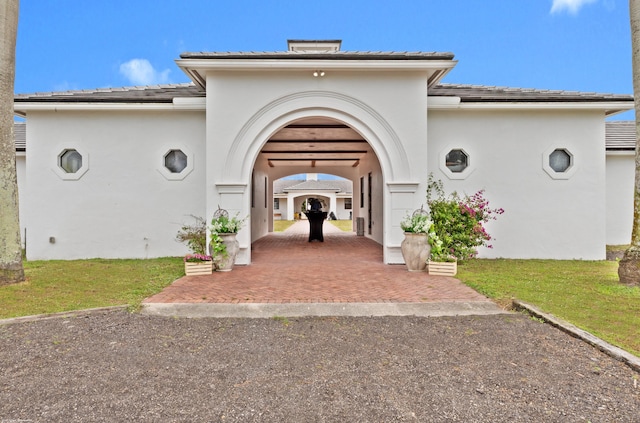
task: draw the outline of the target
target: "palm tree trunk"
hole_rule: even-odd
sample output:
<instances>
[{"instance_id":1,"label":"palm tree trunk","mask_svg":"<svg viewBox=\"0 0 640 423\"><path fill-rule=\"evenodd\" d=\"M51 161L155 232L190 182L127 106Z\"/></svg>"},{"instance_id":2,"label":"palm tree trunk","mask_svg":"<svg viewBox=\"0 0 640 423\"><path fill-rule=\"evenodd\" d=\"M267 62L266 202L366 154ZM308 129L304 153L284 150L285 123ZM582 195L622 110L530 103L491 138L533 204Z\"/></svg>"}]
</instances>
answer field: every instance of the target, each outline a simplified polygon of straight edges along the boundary
<instances>
[{"instance_id":1,"label":"palm tree trunk","mask_svg":"<svg viewBox=\"0 0 640 423\"><path fill-rule=\"evenodd\" d=\"M636 128L635 182L634 195L634 215L631 242L630 248L625 252L624 256L620 262L618 272L620 282L629 285L640 285L640 139L639 135L640 125L640 0L629 0L632 52L633 81L634 95L634 101Z\"/></svg>"},{"instance_id":2,"label":"palm tree trunk","mask_svg":"<svg viewBox=\"0 0 640 423\"><path fill-rule=\"evenodd\" d=\"M0 0L0 285L17 282L24 280L21 245L18 206L18 196L13 125L13 113L15 69L15 52L18 20L19 0Z\"/></svg>"}]
</instances>

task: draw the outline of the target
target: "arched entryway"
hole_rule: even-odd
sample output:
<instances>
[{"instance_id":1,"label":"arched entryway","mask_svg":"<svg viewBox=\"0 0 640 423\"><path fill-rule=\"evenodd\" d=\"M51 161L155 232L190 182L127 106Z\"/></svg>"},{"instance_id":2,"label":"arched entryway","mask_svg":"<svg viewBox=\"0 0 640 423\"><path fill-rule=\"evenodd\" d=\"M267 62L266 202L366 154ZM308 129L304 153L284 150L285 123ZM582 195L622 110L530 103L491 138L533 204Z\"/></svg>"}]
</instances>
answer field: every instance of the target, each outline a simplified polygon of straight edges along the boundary
<instances>
[{"instance_id":1,"label":"arched entryway","mask_svg":"<svg viewBox=\"0 0 640 423\"><path fill-rule=\"evenodd\" d=\"M360 133L342 121L322 116L313 116L292 121L273 134L264 145L254 165L254 183L259 179L268 181L266 191L259 194L268 196L266 219L267 227L260 223L260 210L253 214L252 223L255 232L253 241L273 230L272 217L276 212L273 201L274 193L278 195L281 202L278 215L291 220L302 211L302 204L306 199L316 198L322 201L324 211L342 219L350 219L355 232L358 219L364 219L368 228L368 221L375 219L379 222L383 221L383 200L382 173L379 161L371 145ZM287 188L285 193L275 193L274 182L290 175L304 175L305 179ZM381 244L383 243L382 224L377 231L367 231L366 236ZM344 184L321 177L328 175L337 176L345 179L348 184ZM348 212L344 207L344 194L348 194ZM374 185L368 175L376 175L376 181L381 182ZM253 191L259 191L259 187L254 186ZM367 200L374 197L373 203Z\"/></svg>"},{"instance_id":2,"label":"arched entryway","mask_svg":"<svg viewBox=\"0 0 640 423\"><path fill-rule=\"evenodd\" d=\"M213 209L218 204L238 204L240 213L248 212L251 217L250 230L240 234L241 252L238 263L250 264L250 243L267 234L273 211L271 182L288 174L314 172L338 175L354 181L354 207L353 218L362 217L368 219L366 236L383 245L384 263L398 262L401 234L395 234L399 220L391 218L393 211L411 199L419 184L411 181L409 161L403 146L391 126L376 112L359 101L338 93L324 92L305 92L284 97L264 107L248 121L233 141L222 174L224 179L216 183L216 195L209 196L207 207Z\"/></svg>"}]
</instances>

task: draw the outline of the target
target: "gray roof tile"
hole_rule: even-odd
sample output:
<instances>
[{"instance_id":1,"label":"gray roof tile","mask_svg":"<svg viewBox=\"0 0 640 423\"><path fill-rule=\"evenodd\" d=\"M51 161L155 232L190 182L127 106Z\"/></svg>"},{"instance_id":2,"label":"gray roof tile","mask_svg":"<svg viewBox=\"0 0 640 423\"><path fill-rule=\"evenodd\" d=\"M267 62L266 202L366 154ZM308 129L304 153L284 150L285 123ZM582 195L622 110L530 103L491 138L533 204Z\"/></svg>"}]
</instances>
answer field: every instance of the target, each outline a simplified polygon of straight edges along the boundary
<instances>
[{"instance_id":1,"label":"gray roof tile","mask_svg":"<svg viewBox=\"0 0 640 423\"><path fill-rule=\"evenodd\" d=\"M448 52L410 52L350 51L321 51L317 52L285 51L278 52L187 52L180 55L181 59L277 59L300 60L312 59L331 60L452 60L455 54Z\"/></svg>"},{"instance_id":2,"label":"gray roof tile","mask_svg":"<svg viewBox=\"0 0 640 423\"><path fill-rule=\"evenodd\" d=\"M26 151L26 122L14 122L14 142L16 151Z\"/></svg>"},{"instance_id":3,"label":"gray roof tile","mask_svg":"<svg viewBox=\"0 0 640 423\"><path fill-rule=\"evenodd\" d=\"M629 95L594 93L570 91L530 89L457 84L439 84L429 89L429 95L436 97L460 97L462 102L600 102L633 101L633 96ZM171 103L174 97L204 97L205 93L192 83L174 84L136 87L106 88L91 90L26 94L19 94L15 96L15 103L28 102L61 102L68 103L79 102L102 103Z\"/></svg>"},{"instance_id":4,"label":"gray roof tile","mask_svg":"<svg viewBox=\"0 0 640 423\"><path fill-rule=\"evenodd\" d=\"M606 121L606 147L607 151L634 151L636 146L636 134L635 121Z\"/></svg>"},{"instance_id":5,"label":"gray roof tile","mask_svg":"<svg viewBox=\"0 0 640 423\"><path fill-rule=\"evenodd\" d=\"M82 90L59 92L49 92L29 94L19 94L14 97L15 103L28 102L84 102L107 103L171 103L175 97L205 97L205 93L201 91L192 83L186 83L184 84L173 84L112 88L101 88L93 90Z\"/></svg>"},{"instance_id":6,"label":"gray roof tile","mask_svg":"<svg viewBox=\"0 0 640 423\"><path fill-rule=\"evenodd\" d=\"M460 97L461 102L570 102L633 101L633 95L627 95L587 92L533 89L460 84L449 84L441 83L429 89L429 95L436 97Z\"/></svg>"}]
</instances>

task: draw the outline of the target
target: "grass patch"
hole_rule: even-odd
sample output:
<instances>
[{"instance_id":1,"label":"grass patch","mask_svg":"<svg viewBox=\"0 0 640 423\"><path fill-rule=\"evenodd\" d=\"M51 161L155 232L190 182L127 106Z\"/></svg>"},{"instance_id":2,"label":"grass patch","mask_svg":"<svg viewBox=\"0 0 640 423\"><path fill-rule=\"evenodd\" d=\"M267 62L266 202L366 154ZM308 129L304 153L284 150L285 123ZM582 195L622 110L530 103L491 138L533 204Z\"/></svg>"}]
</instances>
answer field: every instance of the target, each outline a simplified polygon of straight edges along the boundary
<instances>
[{"instance_id":1,"label":"grass patch","mask_svg":"<svg viewBox=\"0 0 640 423\"><path fill-rule=\"evenodd\" d=\"M273 223L273 231L276 232L282 232L284 231L295 223L295 220L274 220Z\"/></svg>"},{"instance_id":2,"label":"grass patch","mask_svg":"<svg viewBox=\"0 0 640 423\"><path fill-rule=\"evenodd\" d=\"M331 221L327 221L332 224L341 230L347 232L353 232L353 221L351 220L329 220Z\"/></svg>"},{"instance_id":3,"label":"grass patch","mask_svg":"<svg viewBox=\"0 0 640 423\"><path fill-rule=\"evenodd\" d=\"M4 318L126 304L138 309L143 299L158 292L184 274L183 258L161 258L143 260L112 260L102 259L59 261L25 261L24 265L27 281L21 283L0 287L0 318Z\"/></svg>"},{"instance_id":4,"label":"grass patch","mask_svg":"<svg viewBox=\"0 0 640 423\"><path fill-rule=\"evenodd\" d=\"M595 335L640 357L640 338L637 331L640 326L640 288L621 285L618 281L617 271L618 263L613 261L567 261L545 260L515 260L498 259L494 260L469 260L459 265L457 277L466 284L505 306L514 298L530 303Z\"/></svg>"}]
</instances>

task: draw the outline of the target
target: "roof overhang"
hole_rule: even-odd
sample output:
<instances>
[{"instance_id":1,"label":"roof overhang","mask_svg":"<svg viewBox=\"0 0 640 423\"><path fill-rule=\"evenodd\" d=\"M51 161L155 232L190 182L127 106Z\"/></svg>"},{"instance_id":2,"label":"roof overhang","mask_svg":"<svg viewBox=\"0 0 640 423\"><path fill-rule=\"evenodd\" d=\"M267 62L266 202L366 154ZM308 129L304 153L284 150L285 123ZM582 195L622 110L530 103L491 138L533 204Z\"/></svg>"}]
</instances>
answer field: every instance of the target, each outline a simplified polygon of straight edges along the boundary
<instances>
[{"instance_id":1,"label":"roof overhang","mask_svg":"<svg viewBox=\"0 0 640 423\"><path fill-rule=\"evenodd\" d=\"M435 110L512 110L510 111L520 110L602 110L607 117L634 109L634 101L528 101L497 101L467 102L461 101L461 97L434 97L430 96L428 99L428 110Z\"/></svg>"},{"instance_id":2,"label":"roof overhang","mask_svg":"<svg viewBox=\"0 0 640 423\"><path fill-rule=\"evenodd\" d=\"M38 111L143 111L206 111L206 100L204 97L200 98L188 98L175 97L171 103L126 103L80 102L56 102L52 101L42 102L37 101L29 102L14 102L14 114L21 117L26 117L27 112Z\"/></svg>"},{"instance_id":3,"label":"roof overhang","mask_svg":"<svg viewBox=\"0 0 640 423\"><path fill-rule=\"evenodd\" d=\"M311 73L320 69L326 72L335 71L359 72L386 71L400 71L425 72L429 87L440 81L458 63L451 57L433 58L427 59L421 56L409 58L405 56L395 57L391 55L369 56L365 55L361 57L354 55L346 59L327 58L325 54L307 54L294 58L288 57L292 54L284 54L282 55L271 55L260 57L252 57L232 56L223 58L215 55L209 58L196 56L183 58L176 60L177 65L189 76L193 82L204 90L206 86L206 77L207 73L218 71L257 71L262 72L279 71L307 71Z\"/></svg>"}]
</instances>

